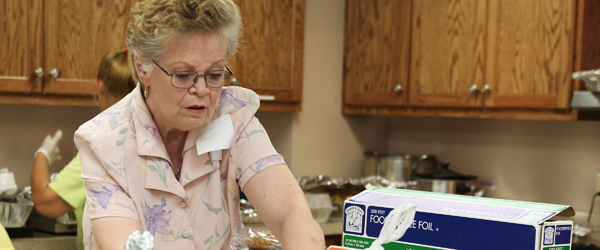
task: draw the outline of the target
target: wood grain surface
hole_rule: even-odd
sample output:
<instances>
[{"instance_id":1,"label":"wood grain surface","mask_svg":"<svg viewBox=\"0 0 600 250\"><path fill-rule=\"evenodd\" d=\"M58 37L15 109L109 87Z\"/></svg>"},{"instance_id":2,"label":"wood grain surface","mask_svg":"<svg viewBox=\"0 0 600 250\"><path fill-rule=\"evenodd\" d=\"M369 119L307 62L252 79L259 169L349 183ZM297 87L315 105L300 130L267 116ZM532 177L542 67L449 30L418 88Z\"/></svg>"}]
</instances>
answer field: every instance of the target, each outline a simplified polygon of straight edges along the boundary
<instances>
[{"instance_id":1,"label":"wood grain surface","mask_svg":"<svg viewBox=\"0 0 600 250\"><path fill-rule=\"evenodd\" d=\"M275 102L300 102L302 97L302 84L304 28L305 0L234 0L241 10L243 25L244 23L242 49L235 57L228 62L234 72L234 76L239 80L240 86L250 88L259 94L275 96Z\"/></svg>"},{"instance_id":2,"label":"wood grain surface","mask_svg":"<svg viewBox=\"0 0 600 250\"><path fill-rule=\"evenodd\" d=\"M409 88L408 81L409 66L411 1L398 1L376 0L371 1L349 0L347 6L345 37L344 90L344 100L345 104L364 105L391 105L400 106L405 105ZM404 89L398 93L394 92L394 87L398 85Z\"/></svg>"},{"instance_id":3,"label":"wood grain surface","mask_svg":"<svg viewBox=\"0 0 600 250\"><path fill-rule=\"evenodd\" d=\"M48 74L53 69L57 69L59 73L58 79L46 75L45 79L43 93L90 95L94 94L95 88L93 82L97 75L97 68L102 57L110 50L125 48L124 42L126 26L129 19L129 12L133 1L111 0L98 1L62 0L45 1L44 11L45 19L44 69Z\"/></svg>"},{"instance_id":4,"label":"wood grain surface","mask_svg":"<svg viewBox=\"0 0 600 250\"><path fill-rule=\"evenodd\" d=\"M6 0L0 0L0 92L15 92L19 93L37 92L41 91L42 80L34 75L35 69L42 66L41 62L42 42L42 19L41 10L43 1L39 0L22 1Z\"/></svg>"},{"instance_id":5,"label":"wood grain surface","mask_svg":"<svg viewBox=\"0 0 600 250\"><path fill-rule=\"evenodd\" d=\"M404 116L420 116L443 117L466 118L499 119L543 120L561 120L566 121L579 119L576 113L570 110L533 109L494 109L472 108L432 108L428 107L422 108L398 107L366 107L345 105L343 109L342 113L348 115L381 115ZM596 116L591 119L597 119L600 117Z\"/></svg>"},{"instance_id":6,"label":"wood grain surface","mask_svg":"<svg viewBox=\"0 0 600 250\"><path fill-rule=\"evenodd\" d=\"M576 2L559 0L526 0L512 1L490 0L489 13L488 42L487 81L492 87L491 96L485 100L486 107L549 108L547 109L568 108L571 91L571 75L573 71L574 33Z\"/></svg>"},{"instance_id":7,"label":"wood grain surface","mask_svg":"<svg viewBox=\"0 0 600 250\"><path fill-rule=\"evenodd\" d=\"M483 86L485 77L485 64L487 1L473 0L462 0L432 1L414 1L413 5L411 63L409 106L466 107L477 107L482 105L481 95L469 91L474 83L480 90Z\"/></svg>"}]
</instances>

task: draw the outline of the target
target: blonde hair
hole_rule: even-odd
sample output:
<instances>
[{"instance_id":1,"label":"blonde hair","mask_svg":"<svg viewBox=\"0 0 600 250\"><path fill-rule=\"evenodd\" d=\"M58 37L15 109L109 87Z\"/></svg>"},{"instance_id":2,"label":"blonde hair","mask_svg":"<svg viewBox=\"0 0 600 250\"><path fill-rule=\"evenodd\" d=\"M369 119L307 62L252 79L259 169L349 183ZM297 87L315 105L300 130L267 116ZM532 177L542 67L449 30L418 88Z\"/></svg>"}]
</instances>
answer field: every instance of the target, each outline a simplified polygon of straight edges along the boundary
<instances>
[{"instance_id":1,"label":"blonde hair","mask_svg":"<svg viewBox=\"0 0 600 250\"><path fill-rule=\"evenodd\" d=\"M97 79L102 81L104 88L103 95L97 99L103 110L111 106L133 90L136 86L137 81L133 73L131 64L128 58L128 53L124 50L115 50L107 53L102 59L99 66Z\"/></svg>"},{"instance_id":2,"label":"blonde hair","mask_svg":"<svg viewBox=\"0 0 600 250\"><path fill-rule=\"evenodd\" d=\"M127 28L126 45L136 56L150 60L154 60L161 56L168 47L174 45L179 41L185 40L188 35L203 32L216 33L225 39L227 45L226 60L236 53L239 48L239 38L242 26L240 10L232 0L145 0L137 3L131 11L130 20Z\"/></svg>"}]
</instances>

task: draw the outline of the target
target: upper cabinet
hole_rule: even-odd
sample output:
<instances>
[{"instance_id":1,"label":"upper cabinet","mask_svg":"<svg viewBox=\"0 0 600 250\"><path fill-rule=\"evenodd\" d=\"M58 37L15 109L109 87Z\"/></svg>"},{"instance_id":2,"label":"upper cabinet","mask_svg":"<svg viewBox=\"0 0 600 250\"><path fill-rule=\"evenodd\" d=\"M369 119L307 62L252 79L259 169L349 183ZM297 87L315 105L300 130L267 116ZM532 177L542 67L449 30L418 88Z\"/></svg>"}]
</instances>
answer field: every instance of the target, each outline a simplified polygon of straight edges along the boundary
<instances>
[{"instance_id":1,"label":"upper cabinet","mask_svg":"<svg viewBox=\"0 0 600 250\"><path fill-rule=\"evenodd\" d=\"M305 12L305 0L234 0L241 10L243 24L242 47L240 52L228 63L234 73L231 84L249 88L258 93L261 98L261 106L259 110L268 111L297 111L301 109L303 68L303 55Z\"/></svg>"},{"instance_id":2,"label":"upper cabinet","mask_svg":"<svg viewBox=\"0 0 600 250\"><path fill-rule=\"evenodd\" d=\"M586 39L582 35L584 30L598 29L600 22L589 13L585 14L586 10L600 7L591 1L535 0L422 0L412 1L378 0L368 1L348 0L346 26L346 50L344 88L344 114L380 114L535 119L557 119L568 120L577 119L577 111L569 110L570 98L573 89L577 89L570 77L573 71L600 66L597 59L587 60L580 52L593 46L597 39ZM369 102L360 102L361 97L372 95L375 87L379 98L370 98ZM357 75L378 70L375 77L362 78ZM409 52L402 53L389 49L389 44L395 45ZM379 9L377 15L364 15L373 9ZM389 15L394 21L384 19Z\"/></svg>"},{"instance_id":3,"label":"upper cabinet","mask_svg":"<svg viewBox=\"0 0 600 250\"><path fill-rule=\"evenodd\" d=\"M344 99L346 104L374 106L404 106L407 101L406 89L408 85L410 37L410 17L411 1L372 1L350 0L347 3L347 15L345 31L345 62L344 75L345 91Z\"/></svg>"},{"instance_id":4,"label":"upper cabinet","mask_svg":"<svg viewBox=\"0 0 600 250\"><path fill-rule=\"evenodd\" d=\"M0 0L0 41L4 44L0 48L0 57L4 60L0 61L0 103L18 103L72 105L94 105L92 96L95 90L93 82L97 75L98 64L105 53L111 50L124 48L125 31L129 17L129 11L135 1L108 0L93 2L74 0L55 0L51 1L33 0L26 1Z\"/></svg>"},{"instance_id":5,"label":"upper cabinet","mask_svg":"<svg viewBox=\"0 0 600 250\"><path fill-rule=\"evenodd\" d=\"M139 0L104 0L100 1L60 0L45 1L41 0L0 0L0 74L0 103L17 103L63 105L95 105L92 97L95 90L93 82L97 75L97 67L104 54L111 50L124 48L125 33L129 18L130 9ZM255 90L262 98L260 110L295 111L301 108L302 88L305 0L234 0L240 8L244 27L240 53L228 63L235 74L230 83Z\"/></svg>"}]
</instances>

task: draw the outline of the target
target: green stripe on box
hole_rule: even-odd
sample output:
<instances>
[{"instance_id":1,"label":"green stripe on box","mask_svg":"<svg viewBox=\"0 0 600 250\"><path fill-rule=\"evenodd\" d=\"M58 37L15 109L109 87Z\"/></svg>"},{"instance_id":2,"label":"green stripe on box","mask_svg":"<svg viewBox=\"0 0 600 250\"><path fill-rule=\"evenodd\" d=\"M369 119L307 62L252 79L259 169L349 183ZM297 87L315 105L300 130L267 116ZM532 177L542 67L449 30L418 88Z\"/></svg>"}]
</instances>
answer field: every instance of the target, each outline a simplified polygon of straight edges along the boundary
<instances>
[{"instance_id":1,"label":"green stripe on box","mask_svg":"<svg viewBox=\"0 0 600 250\"><path fill-rule=\"evenodd\" d=\"M352 236L348 235L344 235L342 242L343 247L349 247L359 249L364 249L370 247L375 240L374 239ZM396 242L390 242L383 245L386 250L442 250L439 248L434 248L414 245ZM567 249L561 249L564 250L569 250Z\"/></svg>"},{"instance_id":2,"label":"green stripe on box","mask_svg":"<svg viewBox=\"0 0 600 250\"><path fill-rule=\"evenodd\" d=\"M551 247L544 247L543 250L570 250L570 246L553 246Z\"/></svg>"},{"instance_id":3,"label":"green stripe on box","mask_svg":"<svg viewBox=\"0 0 600 250\"><path fill-rule=\"evenodd\" d=\"M379 187L368 190L368 192L372 192L403 196L424 198L450 201L455 202L461 202L499 206L510 207L528 209L555 212L559 212L568 208L568 206L560 205L536 203L521 201L508 200L480 197L461 195L456 195L412 190L384 188Z\"/></svg>"}]
</instances>

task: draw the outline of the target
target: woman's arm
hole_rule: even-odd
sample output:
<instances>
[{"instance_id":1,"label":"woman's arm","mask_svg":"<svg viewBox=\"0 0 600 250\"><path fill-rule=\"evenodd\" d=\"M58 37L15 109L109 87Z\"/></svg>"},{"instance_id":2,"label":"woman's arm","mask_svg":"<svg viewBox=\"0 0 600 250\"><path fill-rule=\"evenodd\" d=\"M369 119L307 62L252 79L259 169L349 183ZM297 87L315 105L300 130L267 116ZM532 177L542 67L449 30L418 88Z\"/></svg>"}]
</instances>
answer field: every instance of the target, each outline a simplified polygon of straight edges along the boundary
<instances>
[{"instance_id":1,"label":"woman's arm","mask_svg":"<svg viewBox=\"0 0 600 250\"><path fill-rule=\"evenodd\" d=\"M105 217L92 220L93 235L95 239L97 246L102 250L124 249L126 241L133 231L143 231L138 221L124 217Z\"/></svg>"},{"instance_id":2,"label":"woman's arm","mask_svg":"<svg viewBox=\"0 0 600 250\"><path fill-rule=\"evenodd\" d=\"M71 205L70 205L59 196L49 187L50 181L50 177L48 169L48 160L43 153L37 153L34 160L30 182L31 182L32 199L36 210L42 216L50 218L56 218L74 209Z\"/></svg>"},{"instance_id":3,"label":"woman's arm","mask_svg":"<svg viewBox=\"0 0 600 250\"><path fill-rule=\"evenodd\" d=\"M324 234L319 224L313 218L307 200L288 167L282 164L277 164L261 171L251 178L245 186L243 191L256 209L265 224L281 242L284 249L294 249L309 250L316 249L321 250L325 249Z\"/></svg>"}]
</instances>

